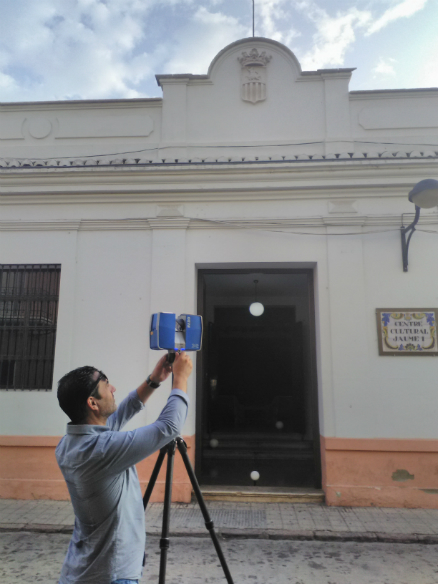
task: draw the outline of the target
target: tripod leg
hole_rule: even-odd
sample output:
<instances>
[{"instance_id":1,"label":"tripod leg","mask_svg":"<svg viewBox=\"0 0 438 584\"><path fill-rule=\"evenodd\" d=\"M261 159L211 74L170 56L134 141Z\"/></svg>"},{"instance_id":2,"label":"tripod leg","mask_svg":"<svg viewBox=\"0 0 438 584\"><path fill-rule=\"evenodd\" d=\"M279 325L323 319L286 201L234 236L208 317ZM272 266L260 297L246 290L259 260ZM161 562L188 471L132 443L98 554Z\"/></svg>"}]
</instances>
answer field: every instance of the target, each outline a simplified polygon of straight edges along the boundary
<instances>
[{"instance_id":1,"label":"tripod leg","mask_svg":"<svg viewBox=\"0 0 438 584\"><path fill-rule=\"evenodd\" d=\"M160 551L161 549L160 560L159 584L165 584L167 558L167 554L169 547L169 535L170 513L172 488L174 455L176 447L176 441L174 440L166 446L168 456L167 465L167 470L165 488L165 494L163 511L162 532L160 542Z\"/></svg>"},{"instance_id":2,"label":"tripod leg","mask_svg":"<svg viewBox=\"0 0 438 584\"><path fill-rule=\"evenodd\" d=\"M228 583L229 584L234 584L231 574L229 570L214 528L214 524L210 517L206 506L197 480L187 454L187 447L184 441L181 437L177 437L176 442L184 463L204 519L206 527L209 532Z\"/></svg>"},{"instance_id":3,"label":"tripod leg","mask_svg":"<svg viewBox=\"0 0 438 584\"><path fill-rule=\"evenodd\" d=\"M166 453L167 451L167 445L161 449L153 470L153 471L143 498L143 504L145 510L148 503L153 489L154 487Z\"/></svg>"}]
</instances>

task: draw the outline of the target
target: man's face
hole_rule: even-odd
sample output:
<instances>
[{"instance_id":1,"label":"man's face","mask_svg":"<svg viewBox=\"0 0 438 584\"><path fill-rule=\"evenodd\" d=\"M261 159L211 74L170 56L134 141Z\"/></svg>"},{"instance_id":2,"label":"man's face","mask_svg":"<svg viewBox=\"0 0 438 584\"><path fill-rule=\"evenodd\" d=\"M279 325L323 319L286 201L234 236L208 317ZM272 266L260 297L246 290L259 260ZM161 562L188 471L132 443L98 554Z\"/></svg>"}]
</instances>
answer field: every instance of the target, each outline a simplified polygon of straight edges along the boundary
<instances>
[{"instance_id":1,"label":"man's face","mask_svg":"<svg viewBox=\"0 0 438 584\"><path fill-rule=\"evenodd\" d=\"M110 384L108 380L101 372L96 370L93 375L93 381L99 380L97 387L91 394L96 397L99 408L99 412L100 416L106 418L116 411L117 407L114 396L116 390L114 386Z\"/></svg>"}]
</instances>

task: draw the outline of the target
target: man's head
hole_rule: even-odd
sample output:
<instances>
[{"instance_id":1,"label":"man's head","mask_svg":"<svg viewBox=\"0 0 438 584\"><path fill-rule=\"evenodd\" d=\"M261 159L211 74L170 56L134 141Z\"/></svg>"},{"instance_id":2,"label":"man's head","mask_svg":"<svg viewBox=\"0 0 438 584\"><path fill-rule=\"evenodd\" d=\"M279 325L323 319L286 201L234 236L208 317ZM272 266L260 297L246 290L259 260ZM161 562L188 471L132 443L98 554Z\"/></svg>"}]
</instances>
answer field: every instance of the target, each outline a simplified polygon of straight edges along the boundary
<instances>
[{"instance_id":1,"label":"man's head","mask_svg":"<svg viewBox=\"0 0 438 584\"><path fill-rule=\"evenodd\" d=\"M90 366L85 366L76 369L66 374L58 383L58 390L57 395L60 407L64 411L74 424L98 423L95 419L103 421L116 410L116 406L113 394L115 390L113 386L109 384L108 379L102 371Z\"/></svg>"}]
</instances>

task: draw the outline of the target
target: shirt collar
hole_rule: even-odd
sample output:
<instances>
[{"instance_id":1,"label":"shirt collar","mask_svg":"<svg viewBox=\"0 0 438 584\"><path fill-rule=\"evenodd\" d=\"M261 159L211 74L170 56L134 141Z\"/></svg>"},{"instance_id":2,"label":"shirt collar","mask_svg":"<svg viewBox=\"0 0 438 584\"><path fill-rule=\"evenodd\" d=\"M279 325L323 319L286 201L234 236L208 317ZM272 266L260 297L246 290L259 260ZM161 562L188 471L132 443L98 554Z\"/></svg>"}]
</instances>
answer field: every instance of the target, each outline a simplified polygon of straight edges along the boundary
<instances>
[{"instance_id":1,"label":"shirt collar","mask_svg":"<svg viewBox=\"0 0 438 584\"><path fill-rule=\"evenodd\" d=\"M84 424L67 424L67 434L72 435L96 434L98 434L111 430L107 426Z\"/></svg>"}]
</instances>

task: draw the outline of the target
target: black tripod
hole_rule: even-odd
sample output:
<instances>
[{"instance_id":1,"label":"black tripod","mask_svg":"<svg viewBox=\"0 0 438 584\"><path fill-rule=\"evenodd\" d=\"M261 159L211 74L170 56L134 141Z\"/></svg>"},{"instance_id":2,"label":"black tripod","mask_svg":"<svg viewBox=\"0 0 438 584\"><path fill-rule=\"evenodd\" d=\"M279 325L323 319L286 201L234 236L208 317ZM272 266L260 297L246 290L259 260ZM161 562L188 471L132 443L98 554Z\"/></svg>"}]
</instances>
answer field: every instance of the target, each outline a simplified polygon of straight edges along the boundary
<instances>
[{"instance_id":1,"label":"black tripod","mask_svg":"<svg viewBox=\"0 0 438 584\"><path fill-rule=\"evenodd\" d=\"M166 453L168 454L163 515L162 532L160 542L160 561L159 584L165 584L167 556L170 541L169 536L170 510L172 488L174 455L177 447L181 455L205 521L205 525L209 532L228 583L229 584L234 584L214 529L214 524L210 517L187 453L187 445L181 437L178 437L161 449L144 496L143 501L144 509L146 509L148 503Z\"/></svg>"}]
</instances>

